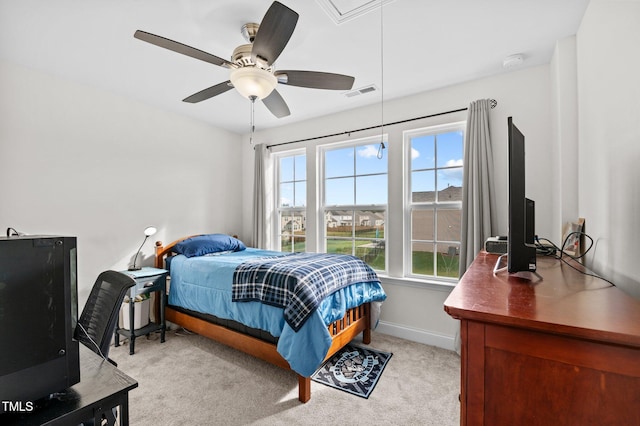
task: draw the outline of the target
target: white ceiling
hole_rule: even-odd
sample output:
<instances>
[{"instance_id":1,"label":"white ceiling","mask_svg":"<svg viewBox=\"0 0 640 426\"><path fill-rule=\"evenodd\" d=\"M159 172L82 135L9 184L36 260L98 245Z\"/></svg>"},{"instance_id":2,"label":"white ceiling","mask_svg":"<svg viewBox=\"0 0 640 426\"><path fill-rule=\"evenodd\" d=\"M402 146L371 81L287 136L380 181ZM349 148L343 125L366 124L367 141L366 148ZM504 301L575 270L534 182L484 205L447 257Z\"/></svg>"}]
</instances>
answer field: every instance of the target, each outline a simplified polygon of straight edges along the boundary
<instances>
[{"instance_id":1,"label":"white ceiling","mask_svg":"<svg viewBox=\"0 0 640 426\"><path fill-rule=\"evenodd\" d=\"M340 73L355 76L354 89L372 84L384 90L348 98L342 92L319 90L279 85L278 90L292 109L289 117L277 119L260 103L255 106L256 129L273 127L374 103L380 102L382 92L387 100L504 72L502 62L506 56L522 52L525 58L524 67L549 63L556 41L576 33L589 0L394 0L384 3L383 12L377 7L362 15L337 24L317 0L280 0L300 15L294 34L275 65L275 69L297 69ZM134 30L141 29L229 59L234 48L245 42L240 33L241 25L260 21L273 0L0 0L0 59L40 70L207 122L237 133L248 133L250 118L250 103L233 90L197 104L183 103L182 99L203 89L228 79L228 70L134 39ZM328 0L349 10L357 3L376 4L378 0Z\"/></svg>"}]
</instances>

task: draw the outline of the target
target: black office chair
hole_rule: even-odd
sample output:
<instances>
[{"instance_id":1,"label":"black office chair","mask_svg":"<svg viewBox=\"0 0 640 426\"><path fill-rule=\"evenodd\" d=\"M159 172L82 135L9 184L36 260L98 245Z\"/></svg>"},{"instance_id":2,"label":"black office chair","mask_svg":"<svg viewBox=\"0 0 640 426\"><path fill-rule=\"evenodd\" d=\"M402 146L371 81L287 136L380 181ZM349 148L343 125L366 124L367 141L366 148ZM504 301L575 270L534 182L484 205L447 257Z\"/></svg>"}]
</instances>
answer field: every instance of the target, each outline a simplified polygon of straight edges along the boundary
<instances>
[{"instance_id":1,"label":"black office chair","mask_svg":"<svg viewBox=\"0 0 640 426\"><path fill-rule=\"evenodd\" d=\"M118 320L120 307L129 288L135 285L135 280L129 275L119 272L110 270L101 273L94 284L88 299L84 307L75 329L74 337L103 358L115 365L117 364L108 358L111 340Z\"/></svg>"}]
</instances>

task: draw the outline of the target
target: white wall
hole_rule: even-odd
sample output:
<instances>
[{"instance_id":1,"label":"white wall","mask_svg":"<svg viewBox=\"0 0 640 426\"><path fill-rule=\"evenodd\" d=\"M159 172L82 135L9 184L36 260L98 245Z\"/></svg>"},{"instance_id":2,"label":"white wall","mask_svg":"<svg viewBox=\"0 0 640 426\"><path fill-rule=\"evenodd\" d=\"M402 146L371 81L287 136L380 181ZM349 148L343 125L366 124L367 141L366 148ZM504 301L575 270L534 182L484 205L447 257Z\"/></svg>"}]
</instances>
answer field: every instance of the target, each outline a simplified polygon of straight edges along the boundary
<instances>
[{"instance_id":1,"label":"white wall","mask_svg":"<svg viewBox=\"0 0 640 426\"><path fill-rule=\"evenodd\" d=\"M554 239L559 238L560 232L553 219L552 190L554 181L548 170L553 143L551 124L551 82L549 66L538 66L396 100L386 101L384 109L385 123L467 107L471 101L482 98L495 98L499 104L490 114L495 167L498 214L498 228L496 233L507 234L507 185L507 116L513 116L515 122L525 135L527 143L527 195L536 201L536 227L539 234ZM444 312L443 303L450 291L451 287L427 285L402 279L403 226L402 221L402 130L467 119L465 113L457 113L403 125L385 127L385 133L389 133L389 146L386 152L389 163L389 222L387 226L387 244L391 268L383 281L388 298L384 305L379 330L414 340L452 349L457 323ZM287 126L256 132L254 142L270 144L335 133L380 124L380 105L368 107ZM316 166L315 149L316 144L347 139L349 135L279 147L273 151L292 148L305 148L308 158L308 175L312 173ZM253 150L246 148L244 154L244 206L250 206L253 181ZM246 208L243 220L243 233L248 235L251 228L250 208ZM318 250L316 235L307 236L307 249ZM380 133L380 129L351 134L352 139ZM316 199L310 198L308 208L311 213L317 210ZM309 183L308 190L313 188L313 183Z\"/></svg>"},{"instance_id":2,"label":"white wall","mask_svg":"<svg viewBox=\"0 0 640 426\"><path fill-rule=\"evenodd\" d=\"M640 232L640 58L637 53L640 42L640 0L592 0L587 8L577 36L579 124L579 214L586 218L586 230L596 241L595 248L588 258L590 266L597 272L614 281L617 286L640 298L640 281L637 268L640 251L638 244Z\"/></svg>"},{"instance_id":3,"label":"white wall","mask_svg":"<svg viewBox=\"0 0 640 426\"><path fill-rule=\"evenodd\" d=\"M60 234L78 237L78 262L79 298L81 308L97 275L105 269L126 269L144 238L143 228L154 224L159 232L147 242L143 250L145 257L153 255L153 243L158 239L168 242L185 235L201 232L240 233L242 224L237 213L242 209L242 201L238 195L241 189L239 136L204 124L127 100L117 96L11 64L0 62L0 226L3 234L8 226L29 234ZM147 258L144 264L151 265L151 259Z\"/></svg>"},{"instance_id":4,"label":"white wall","mask_svg":"<svg viewBox=\"0 0 640 426\"><path fill-rule=\"evenodd\" d=\"M579 184L578 176L579 164L577 160L578 156L578 107L576 74L577 76L576 37L573 36L557 42L553 57L550 65L552 85L552 101L551 105L553 148L550 157L552 164L551 170L555 184L551 191L553 208L552 215L552 228L560 233L564 225L576 221L579 216L578 198ZM553 242L560 243L561 234Z\"/></svg>"}]
</instances>

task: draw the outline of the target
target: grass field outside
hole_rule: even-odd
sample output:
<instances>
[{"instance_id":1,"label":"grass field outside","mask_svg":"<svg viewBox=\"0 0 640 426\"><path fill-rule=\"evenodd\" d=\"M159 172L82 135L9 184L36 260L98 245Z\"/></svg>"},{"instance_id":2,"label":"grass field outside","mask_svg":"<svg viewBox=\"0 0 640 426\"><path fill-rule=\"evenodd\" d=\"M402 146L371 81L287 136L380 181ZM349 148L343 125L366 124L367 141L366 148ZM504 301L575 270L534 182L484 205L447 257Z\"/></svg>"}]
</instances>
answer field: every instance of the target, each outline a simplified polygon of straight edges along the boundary
<instances>
[{"instance_id":1,"label":"grass field outside","mask_svg":"<svg viewBox=\"0 0 640 426\"><path fill-rule=\"evenodd\" d=\"M336 227L328 227L326 231L327 236L326 243L326 249L327 253L336 253L353 255L361 259L368 264L374 269L380 271L384 271L386 267L384 231L384 226L356 226L355 229L350 226L340 226Z\"/></svg>"},{"instance_id":2,"label":"grass field outside","mask_svg":"<svg viewBox=\"0 0 640 426\"><path fill-rule=\"evenodd\" d=\"M384 271L386 267L386 255L384 235L384 228L376 230L372 227L362 227L352 232L349 227L344 227L348 229L327 228L326 253L333 253L354 255L364 261L377 271ZM458 278L459 256L438 252L435 257L433 251L413 251L412 256L412 274L430 276L434 276L450 278ZM292 250L291 235L281 235L281 251L288 252L306 252L306 239L303 232L295 232ZM354 232L356 237L352 238Z\"/></svg>"},{"instance_id":3,"label":"grass field outside","mask_svg":"<svg viewBox=\"0 0 640 426\"><path fill-rule=\"evenodd\" d=\"M459 256L450 256L446 253L437 252L437 261L435 261L437 268L437 275L434 265L434 253L426 251L414 251L412 257L412 273L420 275L436 276L454 278L458 278L459 266Z\"/></svg>"}]
</instances>

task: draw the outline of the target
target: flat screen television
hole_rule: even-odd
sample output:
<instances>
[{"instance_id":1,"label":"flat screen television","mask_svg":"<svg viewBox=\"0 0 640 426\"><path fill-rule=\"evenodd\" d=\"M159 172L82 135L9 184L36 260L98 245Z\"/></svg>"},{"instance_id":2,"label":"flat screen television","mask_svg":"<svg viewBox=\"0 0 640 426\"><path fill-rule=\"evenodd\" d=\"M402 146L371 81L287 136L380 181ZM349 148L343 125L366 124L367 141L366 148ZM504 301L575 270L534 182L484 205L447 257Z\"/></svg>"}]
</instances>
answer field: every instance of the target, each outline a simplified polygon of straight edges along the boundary
<instances>
[{"instance_id":1,"label":"flat screen television","mask_svg":"<svg viewBox=\"0 0 640 426\"><path fill-rule=\"evenodd\" d=\"M529 271L533 273L536 269L535 227L535 202L525 197L525 137L513 122L512 117L508 117L508 187L508 209L509 223L507 241L507 269L509 273L516 273Z\"/></svg>"},{"instance_id":2,"label":"flat screen television","mask_svg":"<svg viewBox=\"0 0 640 426\"><path fill-rule=\"evenodd\" d=\"M0 237L0 402L0 412L29 410L37 400L70 387L80 381L78 341L72 338L77 319L77 250L75 237L42 236L17 236L13 237Z\"/></svg>"}]
</instances>

